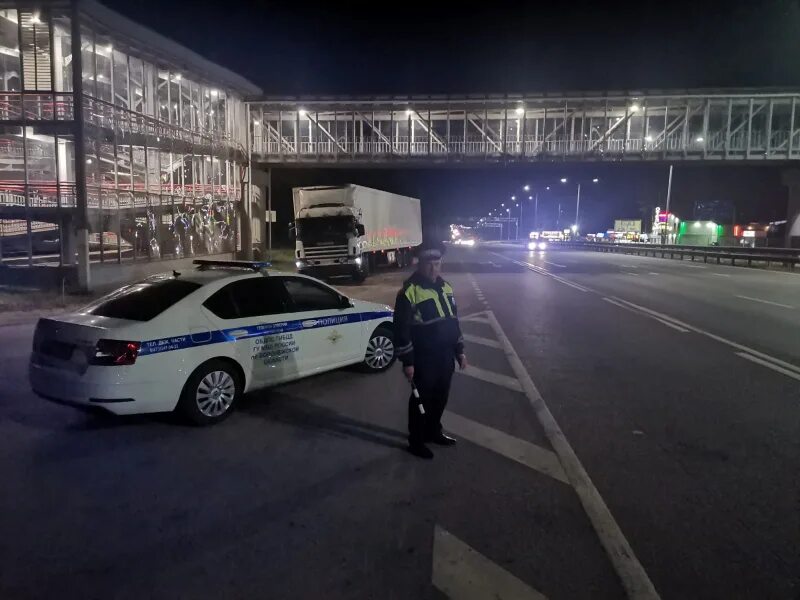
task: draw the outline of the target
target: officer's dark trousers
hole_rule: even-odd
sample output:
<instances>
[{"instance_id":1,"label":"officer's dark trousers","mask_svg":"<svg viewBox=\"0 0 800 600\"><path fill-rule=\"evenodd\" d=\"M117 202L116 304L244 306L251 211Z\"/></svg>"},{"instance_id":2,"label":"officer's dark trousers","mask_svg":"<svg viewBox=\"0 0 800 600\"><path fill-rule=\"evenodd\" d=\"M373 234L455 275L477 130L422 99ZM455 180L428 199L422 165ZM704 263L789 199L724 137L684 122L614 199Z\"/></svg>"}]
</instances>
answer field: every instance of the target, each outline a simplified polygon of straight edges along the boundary
<instances>
[{"instance_id":1,"label":"officer's dark trousers","mask_svg":"<svg viewBox=\"0 0 800 600\"><path fill-rule=\"evenodd\" d=\"M420 396L419 400L411 394L409 401L409 443L413 445L428 442L441 433L441 418L447 402L454 366L454 355L451 347L438 352L429 352L415 355L414 374L414 381ZM423 404L425 414L420 414L419 403Z\"/></svg>"}]
</instances>

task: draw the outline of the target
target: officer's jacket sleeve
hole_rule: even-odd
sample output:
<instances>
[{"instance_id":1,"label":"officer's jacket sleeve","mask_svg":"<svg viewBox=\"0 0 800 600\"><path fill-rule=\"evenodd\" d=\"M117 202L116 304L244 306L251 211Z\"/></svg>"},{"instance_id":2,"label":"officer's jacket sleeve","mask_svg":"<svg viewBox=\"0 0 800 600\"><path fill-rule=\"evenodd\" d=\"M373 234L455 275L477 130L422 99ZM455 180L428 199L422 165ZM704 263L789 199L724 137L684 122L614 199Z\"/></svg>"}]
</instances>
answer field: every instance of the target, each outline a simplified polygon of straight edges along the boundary
<instances>
[{"instance_id":1,"label":"officer's jacket sleeve","mask_svg":"<svg viewBox=\"0 0 800 600\"><path fill-rule=\"evenodd\" d=\"M398 358L404 366L413 365L414 360L413 347L411 336L411 328L413 320L414 308L405 293L405 289L401 289L397 294L394 313L394 339L395 347Z\"/></svg>"}]
</instances>

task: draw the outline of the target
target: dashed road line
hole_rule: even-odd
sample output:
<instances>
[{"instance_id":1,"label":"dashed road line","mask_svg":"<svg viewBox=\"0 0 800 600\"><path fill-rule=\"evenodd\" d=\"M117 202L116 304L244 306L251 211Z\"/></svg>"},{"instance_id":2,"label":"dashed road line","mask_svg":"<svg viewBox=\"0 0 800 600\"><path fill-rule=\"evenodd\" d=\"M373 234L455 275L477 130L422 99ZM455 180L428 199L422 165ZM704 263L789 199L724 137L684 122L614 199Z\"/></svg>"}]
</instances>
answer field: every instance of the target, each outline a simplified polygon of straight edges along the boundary
<instances>
[{"instance_id":1,"label":"dashed road line","mask_svg":"<svg viewBox=\"0 0 800 600\"><path fill-rule=\"evenodd\" d=\"M548 260L543 260L544 263L550 265L561 268L566 268L567 266L568 265L559 264L554 262L546 261Z\"/></svg>"},{"instance_id":2,"label":"dashed road line","mask_svg":"<svg viewBox=\"0 0 800 600\"><path fill-rule=\"evenodd\" d=\"M488 311L487 315L498 339L503 346L508 360L516 376L531 404L552 446L560 461L566 475L576 492L590 520L626 591L629 598L639 600L651 600L658 599L659 595L631 547L553 416L492 311Z\"/></svg>"},{"instance_id":3,"label":"dashed road line","mask_svg":"<svg viewBox=\"0 0 800 600\"><path fill-rule=\"evenodd\" d=\"M488 321L485 316L482 316L482 313L477 313L473 315L462 317L461 316L459 320L463 322L468 322L483 323L487 325Z\"/></svg>"},{"instance_id":4,"label":"dashed road line","mask_svg":"<svg viewBox=\"0 0 800 600\"><path fill-rule=\"evenodd\" d=\"M556 454L550 450L543 448L532 443L510 435L497 429L490 427L449 411L445 411L443 418L443 424L445 429L459 437L485 448L534 470L549 476L565 484L569 484L560 462Z\"/></svg>"},{"instance_id":5,"label":"dashed road line","mask_svg":"<svg viewBox=\"0 0 800 600\"><path fill-rule=\"evenodd\" d=\"M712 273L713 276L722 277L731 277L731 274L716 273Z\"/></svg>"},{"instance_id":6,"label":"dashed road line","mask_svg":"<svg viewBox=\"0 0 800 600\"><path fill-rule=\"evenodd\" d=\"M735 297L751 301L779 307L789 309L794 309L794 306L789 305L772 301L741 295L735 295Z\"/></svg>"},{"instance_id":7,"label":"dashed road line","mask_svg":"<svg viewBox=\"0 0 800 600\"><path fill-rule=\"evenodd\" d=\"M630 312L653 319L658 322L682 333L688 333L689 330L657 317L632 308L621 303L613 299L606 297L601 298L607 302Z\"/></svg>"},{"instance_id":8,"label":"dashed road line","mask_svg":"<svg viewBox=\"0 0 800 600\"><path fill-rule=\"evenodd\" d=\"M522 392L522 388L519 382L516 378L494 372L470 365L463 369L456 372L462 375L471 377L510 389L514 391Z\"/></svg>"},{"instance_id":9,"label":"dashed road line","mask_svg":"<svg viewBox=\"0 0 800 600\"><path fill-rule=\"evenodd\" d=\"M624 304L640 310L684 328L712 339L741 351L760 358L773 364L784 368L800 375L800 367L759 351L747 346L707 331L679 320L675 318L614 296L613 299Z\"/></svg>"},{"instance_id":10,"label":"dashed road line","mask_svg":"<svg viewBox=\"0 0 800 600\"><path fill-rule=\"evenodd\" d=\"M438 525L434 528L432 582L444 595L455 600L483 600L489 598L515 600L547 600L545 596L528 585Z\"/></svg>"}]
</instances>

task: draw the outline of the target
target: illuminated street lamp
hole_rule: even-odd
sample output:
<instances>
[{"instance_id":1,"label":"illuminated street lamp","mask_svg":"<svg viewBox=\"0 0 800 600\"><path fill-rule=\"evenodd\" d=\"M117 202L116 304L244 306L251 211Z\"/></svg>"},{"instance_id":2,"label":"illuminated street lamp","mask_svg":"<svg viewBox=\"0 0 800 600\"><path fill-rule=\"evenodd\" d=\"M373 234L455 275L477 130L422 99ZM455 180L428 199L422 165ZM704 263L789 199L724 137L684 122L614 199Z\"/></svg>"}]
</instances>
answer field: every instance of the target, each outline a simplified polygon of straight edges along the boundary
<instances>
[{"instance_id":1,"label":"illuminated street lamp","mask_svg":"<svg viewBox=\"0 0 800 600\"><path fill-rule=\"evenodd\" d=\"M598 183L599 181L599 179L597 178L593 178L592 181L594 183Z\"/></svg>"},{"instance_id":2,"label":"illuminated street lamp","mask_svg":"<svg viewBox=\"0 0 800 600\"><path fill-rule=\"evenodd\" d=\"M563 183L567 183L568 179L565 177L564 177L560 179L560 182Z\"/></svg>"},{"instance_id":3,"label":"illuminated street lamp","mask_svg":"<svg viewBox=\"0 0 800 600\"><path fill-rule=\"evenodd\" d=\"M526 192L530 191L530 186L527 184L523 186L523 190Z\"/></svg>"}]
</instances>

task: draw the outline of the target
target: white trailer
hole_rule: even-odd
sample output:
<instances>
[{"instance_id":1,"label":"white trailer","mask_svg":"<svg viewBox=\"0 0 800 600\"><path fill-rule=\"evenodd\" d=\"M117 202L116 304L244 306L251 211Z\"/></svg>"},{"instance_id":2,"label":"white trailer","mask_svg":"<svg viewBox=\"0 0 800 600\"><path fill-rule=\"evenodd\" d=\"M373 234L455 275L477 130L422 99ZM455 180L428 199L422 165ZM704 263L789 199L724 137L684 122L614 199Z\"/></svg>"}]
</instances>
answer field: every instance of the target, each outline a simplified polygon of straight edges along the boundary
<instances>
[{"instance_id":1,"label":"white trailer","mask_svg":"<svg viewBox=\"0 0 800 600\"><path fill-rule=\"evenodd\" d=\"M322 186L293 188L293 196L295 220L291 227L296 242L296 264L299 272L319 277L349 276L360 282L374 269L382 265L403 266L410 263L412 249L422 243L420 200L352 184L340 186Z\"/></svg>"}]
</instances>

